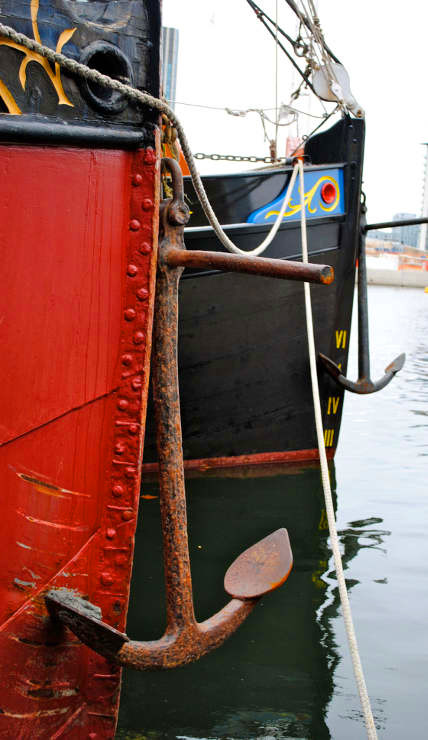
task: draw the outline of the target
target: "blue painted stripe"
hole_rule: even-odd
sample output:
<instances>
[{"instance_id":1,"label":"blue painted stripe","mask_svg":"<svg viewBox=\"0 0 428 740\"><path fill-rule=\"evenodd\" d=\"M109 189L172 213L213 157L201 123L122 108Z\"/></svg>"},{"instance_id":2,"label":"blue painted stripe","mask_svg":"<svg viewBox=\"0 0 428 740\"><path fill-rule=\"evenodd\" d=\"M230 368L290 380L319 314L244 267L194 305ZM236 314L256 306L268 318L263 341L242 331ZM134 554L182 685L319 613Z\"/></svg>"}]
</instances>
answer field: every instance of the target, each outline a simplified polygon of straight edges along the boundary
<instances>
[{"instance_id":1,"label":"blue painted stripe","mask_svg":"<svg viewBox=\"0 0 428 740\"><path fill-rule=\"evenodd\" d=\"M344 185L343 168L330 168L323 170L309 171L305 173L305 210L307 219L341 215L345 213ZM286 193L286 186L279 196L273 201L251 213L247 219L247 223L262 224L274 222L279 212ZM300 197L300 187L299 178L297 178L287 210L282 221L289 221L299 219L301 210ZM336 187L337 197L333 203L325 204L321 197L321 190L324 184L330 182Z\"/></svg>"}]
</instances>

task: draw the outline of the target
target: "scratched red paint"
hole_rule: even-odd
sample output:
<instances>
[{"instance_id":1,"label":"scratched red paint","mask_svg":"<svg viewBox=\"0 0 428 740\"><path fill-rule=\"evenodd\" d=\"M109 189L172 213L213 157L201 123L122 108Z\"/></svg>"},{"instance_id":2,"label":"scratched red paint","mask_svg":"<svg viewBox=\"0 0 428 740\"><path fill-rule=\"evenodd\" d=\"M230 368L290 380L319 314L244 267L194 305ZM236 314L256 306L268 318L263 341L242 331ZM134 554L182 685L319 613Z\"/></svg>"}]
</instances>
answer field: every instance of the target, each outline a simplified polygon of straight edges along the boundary
<instances>
[{"instance_id":1,"label":"scratched red paint","mask_svg":"<svg viewBox=\"0 0 428 740\"><path fill-rule=\"evenodd\" d=\"M157 162L152 150L135 152L0 146L0 238L3 245L0 296L1 392L0 427L0 478L2 485L2 511L0 529L3 556L0 583L0 662L2 666L2 687L0 695L0 737L66 738L113 738L119 697L120 672L79 643L71 633L56 632L48 619L43 596L48 587L72 587L102 608L104 620L124 631L125 626L139 488L138 468L144 431L156 259L157 209ZM131 230L129 224L138 219L139 231Z\"/></svg>"}]
</instances>

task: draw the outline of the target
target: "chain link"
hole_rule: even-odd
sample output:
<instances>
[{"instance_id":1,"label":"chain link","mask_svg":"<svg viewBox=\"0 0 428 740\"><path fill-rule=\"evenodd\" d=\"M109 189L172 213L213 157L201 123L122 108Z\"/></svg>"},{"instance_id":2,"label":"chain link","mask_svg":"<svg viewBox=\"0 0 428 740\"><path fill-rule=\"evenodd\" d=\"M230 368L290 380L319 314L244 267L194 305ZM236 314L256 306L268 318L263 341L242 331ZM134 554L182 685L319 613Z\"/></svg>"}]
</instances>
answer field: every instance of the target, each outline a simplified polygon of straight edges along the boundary
<instances>
[{"instance_id":1,"label":"chain link","mask_svg":"<svg viewBox=\"0 0 428 740\"><path fill-rule=\"evenodd\" d=\"M256 163L261 162L270 164L287 162L285 157L272 159L270 156L263 157L249 156L213 154L207 154L199 152L193 155L196 160L205 160L207 159L215 161L244 162Z\"/></svg>"}]
</instances>

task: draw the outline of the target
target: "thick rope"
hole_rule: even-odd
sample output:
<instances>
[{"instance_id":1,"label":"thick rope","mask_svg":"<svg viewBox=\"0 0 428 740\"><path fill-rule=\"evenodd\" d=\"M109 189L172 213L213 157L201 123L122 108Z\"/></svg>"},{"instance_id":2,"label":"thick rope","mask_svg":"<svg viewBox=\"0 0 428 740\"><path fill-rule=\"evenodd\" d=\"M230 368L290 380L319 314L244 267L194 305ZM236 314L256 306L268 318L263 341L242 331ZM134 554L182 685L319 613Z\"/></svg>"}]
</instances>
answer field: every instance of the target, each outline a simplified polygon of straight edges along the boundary
<instances>
[{"instance_id":1,"label":"thick rope","mask_svg":"<svg viewBox=\"0 0 428 740\"><path fill-rule=\"evenodd\" d=\"M320 460L321 472L330 537L343 615L354 672L369 740L377 740L377 734L367 690L357 642L343 568L336 526L326 451L324 441L320 399L317 372L310 290L309 283L305 282L304 289L310 368L316 429ZM301 204L301 223L302 257L303 263L308 263L308 255L304 190L304 178L303 163L299 160Z\"/></svg>"},{"instance_id":2,"label":"thick rope","mask_svg":"<svg viewBox=\"0 0 428 740\"><path fill-rule=\"evenodd\" d=\"M119 92L133 102L152 108L167 116L177 131L184 156L187 162L196 194L207 218L218 238L226 249L232 252L249 256L255 256L261 254L272 241L277 232L289 201L297 172L297 168L293 173L280 213L270 232L263 242L256 248L250 251L242 250L235 245L224 232L209 201L200 176L187 138L183 127L172 108L164 101L103 74L45 46L8 26L0 23L0 36L7 37L16 43L37 53L54 64L58 64L72 74Z\"/></svg>"}]
</instances>

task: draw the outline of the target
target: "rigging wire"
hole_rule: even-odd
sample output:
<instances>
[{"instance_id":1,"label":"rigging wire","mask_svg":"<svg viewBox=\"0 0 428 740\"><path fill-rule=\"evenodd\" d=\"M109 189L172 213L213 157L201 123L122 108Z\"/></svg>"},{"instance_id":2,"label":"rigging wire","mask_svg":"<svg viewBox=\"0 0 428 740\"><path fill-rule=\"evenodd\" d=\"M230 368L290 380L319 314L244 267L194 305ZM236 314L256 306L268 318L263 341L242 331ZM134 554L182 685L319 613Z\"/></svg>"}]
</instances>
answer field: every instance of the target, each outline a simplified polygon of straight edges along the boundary
<instances>
[{"instance_id":1,"label":"rigging wire","mask_svg":"<svg viewBox=\"0 0 428 740\"><path fill-rule=\"evenodd\" d=\"M312 31L310 22L308 18L303 14L301 12L298 8L294 0L284 0L287 4L297 16L310 32ZM338 59L323 39L323 44L326 51L335 63L341 64L340 60Z\"/></svg>"},{"instance_id":2,"label":"rigging wire","mask_svg":"<svg viewBox=\"0 0 428 740\"><path fill-rule=\"evenodd\" d=\"M252 112L257 112L261 111L264 113L272 112L276 111L275 107L261 108L234 109L226 106L214 106L202 104L197 104L180 101L167 101L169 105L179 105L210 110L214 110L228 113L230 115L238 117L245 117L246 114ZM324 118L324 115L318 115L301 110L287 104L285 107L294 113L318 119Z\"/></svg>"},{"instance_id":3,"label":"rigging wire","mask_svg":"<svg viewBox=\"0 0 428 740\"><path fill-rule=\"evenodd\" d=\"M265 18L275 27L274 21L251 0L246 0L255 13L257 17L275 40L280 49L282 50L303 80L309 87L316 96L314 88L308 77L307 73L302 71L299 66L281 42L275 35L275 31L269 26ZM289 41L290 38L282 29L278 28L279 33L282 33ZM291 39L290 43L294 46L294 42Z\"/></svg>"},{"instance_id":4,"label":"rigging wire","mask_svg":"<svg viewBox=\"0 0 428 740\"><path fill-rule=\"evenodd\" d=\"M285 0L289 6L299 19L300 25L297 39L293 40L278 24L278 17L274 20L252 0L246 0L248 4L273 38L277 47L281 48L306 85L308 86L321 102L324 112L328 112L321 98L317 94L310 79L310 75L313 71L324 67L327 73L332 91L342 108L346 107L341 96L341 88L332 65L332 60L340 65L340 62L326 44L313 0L309 0L306 7L304 0L299 0L302 10L294 0ZM307 63L306 69L303 71L280 41L278 37L279 32L290 43L296 56L304 58ZM292 100L296 98L301 87L292 95ZM302 32L305 27L308 37L304 38Z\"/></svg>"},{"instance_id":5,"label":"rigging wire","mask_svg":"<svg viewBox=\"0 0 428 740\"><path fill-rule=\"evenodd\" d=\"M279 113L278 108L278 0L276 0L276 27L275 60L275 156L277 152L278 142Z\"/></svg>"},{"instance_id":6,"label":"rigging wire","mask_svg":"<svg viewBox=\"0 0 428 740\"><path fill-rule=\"evenodd\" d=\"M257 16L263 16L267 19L273 24L272 19L268 16L266 12L259 7L253 0L247 0L247 2L254 11ZM290 45L295 46L296 41L280 27L278 27L278 30L281 35L286 38Z\"/></svg>"},{"instance_id":7,"label":"rigging wire","mask_svg":"<svg viewBox=\"0 0 428 740\"><path fill-rule=\"evenodd\" d=\"M303 136L303 142L305 145L310 141L313 136L323 125L326 122L339 110L339 105L337 105L336 108L331 111L307 136ZM296 154L296 152L300 149L302 145L300 143L292 153L291 152L290 158L293 158Z\"/></svg>"}]
</instances>

